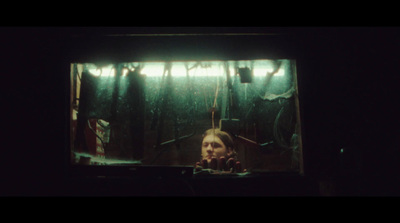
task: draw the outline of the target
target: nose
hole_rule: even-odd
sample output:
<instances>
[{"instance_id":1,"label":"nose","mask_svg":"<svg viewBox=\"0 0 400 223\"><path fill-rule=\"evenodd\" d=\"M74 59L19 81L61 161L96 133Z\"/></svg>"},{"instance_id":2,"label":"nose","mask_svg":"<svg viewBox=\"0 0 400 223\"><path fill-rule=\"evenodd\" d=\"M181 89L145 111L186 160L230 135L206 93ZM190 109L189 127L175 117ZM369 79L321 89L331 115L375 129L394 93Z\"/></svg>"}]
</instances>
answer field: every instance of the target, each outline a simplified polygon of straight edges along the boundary
<instances>
[{"instance_id":1,"label":"nose","mask_svg":"<svg viewBox=\"0 0 400 223\"><path fill-rule=\"evenodd\" d=\"M208 153L212 153L213 151L213 147L210 143L207 147L207 150L206 150Z\"/></svg>"}]
</instances>

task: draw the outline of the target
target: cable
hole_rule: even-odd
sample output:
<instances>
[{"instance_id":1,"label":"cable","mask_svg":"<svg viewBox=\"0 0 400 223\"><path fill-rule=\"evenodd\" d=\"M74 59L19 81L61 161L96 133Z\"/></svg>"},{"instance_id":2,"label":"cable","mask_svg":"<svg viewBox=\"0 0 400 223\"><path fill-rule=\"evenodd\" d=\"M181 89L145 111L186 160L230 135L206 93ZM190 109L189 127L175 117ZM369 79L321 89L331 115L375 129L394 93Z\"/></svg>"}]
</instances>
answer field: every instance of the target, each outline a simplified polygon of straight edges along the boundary
<instances>
[{"instance_id":1,"label":"cable","mask_svg":"<svg viewBox=\"0 0 400 223\"><path fill-rule=\"evenodd\" d=\"M287 99L291 98L294 94L295 93L295 89L293 85L289 90L283 93L278 95L271 93L266 92L264 96L259 95L261 99L261 100L274 101L274 100L284 98L282 99Z\"/></svg>"},{"instance_id":2,"label":"cable","mask_svg":"<svg viewBox=\"0 0 400 223\"><path fill-rule=\"evenodd\" d=\"M110 123L108 126L106 126L102 123L100 122L100 118L99 120L98 118L97 123L106 130L110 129L111 127Z\"/></svg>"},{"instance_id":3,"label":"cable","mask_svg":"<svg viewBox=\"0 0 400 223\"><path fill-rule=\"evenodd\" d=\"M212 110L212 128L215 129L215 121L214 116L216 108L216 104L219 90L219 82L217 82L217 85L215 95L214 102Z\"/></svg>"},{"instance_id":4,"label":"cable","mask_svg":"<svg viewBox=\"0 0 400 223\"><path fill-rule=\"evenodd\" d=\"M278 113L275 119L273 129L273 133L274 137L279 145L282 146L284 146L284 144L282 140L281 141L281 137L278 130L278 123L284 107L282 107Z\"/></svg>"},{"instance_id":5,"label":"cable","mask_svg":"<svg viewBox=\"0 0 400 223\"><path fill-rule=\"evenodd\" d=\"M282 107L278 113L275 119L273 129L273 135L276 140L277 144L284 149L283 150L281 153L281 155L285 153L286 152L290 151L294 152L295 151L295 147L287 144L285 141L285 140L278 129L278 126L279 120L282 114L284 107ZM292 137L293 139L293 134Z\"/></svg>"},{"instance_id":6,"label":"cable","mask_svg":"<svg viewBox=\"0 0 400 223\"><path fill-rule=\"evenodd\" d=\"M95 134L98 139L99 137L99 139L101 142L103 146L104 149L105 147L105 145L103 141L99 135L97 135L97 134L92 127L91 128L90 122L91 121L87 120L87 123L90 130Z\"/></svg>"}]
</instances>

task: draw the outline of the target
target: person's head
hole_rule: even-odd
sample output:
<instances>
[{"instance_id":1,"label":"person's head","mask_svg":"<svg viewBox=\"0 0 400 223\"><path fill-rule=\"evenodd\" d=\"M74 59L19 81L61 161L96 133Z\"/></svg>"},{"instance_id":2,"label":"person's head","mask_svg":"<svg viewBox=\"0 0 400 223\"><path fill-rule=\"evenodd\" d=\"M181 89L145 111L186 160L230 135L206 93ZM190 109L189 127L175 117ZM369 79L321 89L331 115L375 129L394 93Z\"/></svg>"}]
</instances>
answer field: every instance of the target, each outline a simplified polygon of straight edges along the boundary
<instances>
[{"instance_id":1,"label":"person's head","mask_svg":"<svg viewBox=\"0 0 400 223\"><path fill-rule=\"evenodd\" d=\"M202 159L206 159L209 163L213 157L218 159L223 156L227 159L231 157L235 156L234 143L232 138L229 134L229 133L222 131L219 129L209 129L204 132L203 136L202 145L202 149L201 156L202 154Z\"/></svg>"}]
</instances>

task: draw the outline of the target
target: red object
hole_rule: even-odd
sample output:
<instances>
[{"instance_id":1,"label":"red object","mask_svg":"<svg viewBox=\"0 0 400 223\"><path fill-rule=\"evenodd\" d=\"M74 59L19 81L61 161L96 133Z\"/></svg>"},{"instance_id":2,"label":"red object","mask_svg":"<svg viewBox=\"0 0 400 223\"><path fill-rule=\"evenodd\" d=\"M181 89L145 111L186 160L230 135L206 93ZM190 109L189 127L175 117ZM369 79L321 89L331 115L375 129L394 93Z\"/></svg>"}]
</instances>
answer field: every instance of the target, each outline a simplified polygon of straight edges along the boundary
<instances>
[{"instance_id":1,"label":"red object","mask_svg":"<svg viewBox=\"0 0 400 223\"><path fill-rule=\"evenodd\" d=\"M238 160L235 165L235 171L238 173L242 172L242 167L240 162Z\"/></svg>"},{"instance_id":2,"label":"red object","mask_svg":"<svg viewBox=\"0 0 400 223\"><path fill-rule=\"evenodd\" d=\"M85 135L87 143L89 150L89 154L95 156L96 154L97 138L95 134L91 131L88 125L86 125L85 130ZM95 132L96 130L96 120L91 119L90 121L89 119L89 123L91 127Z\"/></svg>"},{"instance_id":3,"label":"red object","mask_svg":"<svg viewBox=\"0 0 400 223\"><path fill-rule=\"evenodd\" d=\"M85 137L89 152L89 154L96 157L100 157L104 158L105 156L104 149L103 145L101 141L96 135L96 133L99 137L103 138L102 139L104 143L104 129L97 123L97 119L90 119L88 123L89 123L93 131L89 128L88 124L85 125L85 129L84 131ZM72 125L73 129L72 130L74 135L76 136L77 126L77 120L72 120ZM80 148L75 148L77 153L83 153L83 145L82 145L78 147Z\"/></svg>"},{"instance_id":4,"label":"red object","mask_svg":"<svg viewBox=\"0 0 400 223\"><path fill-rule=\"evenodd\" d=\"M216 158L212 158L210 164L210 168L214 170L217 170L217 167L218 163Z\"/></svg>"},{"instance_id":5,"label":"red object","mask_svg":"<svg viewBox=\"0 0 400 223\"><path fill-rule=\"evenodd\" d=\"M208 167L208 163L206 159L203 159L202 162L202 167L205 169L209 168Z\"/></svg>"},{"instance_id":6,"label":"red object","mask_svg":"<svg viewBox=\"0 0 400 223\"><path fill-rule=\"evenodd\" d=\"M98 157L105 158L104 146L102 142L102 141L105 142L105 136L104 138L105 132L104 128L97 123L97 120L95 120L95 129L94 129L97 135L96 138L96 150L94 155ZM93 129L93 125L91 125L92 127ZM99 139L100 136L101 140ZM97 137L98 135L99 137Z\"/></svg>"},{"instance_id":7,"label":"red object","mask_svg":"<svg viewBox=\"0 0 400 223\"><path fill-rule=\"evenodd\" d=\"M220 156L219 163L219 169L223 171L226 170L226 158L222 156L221 158Z\"/></svg>"},{"instance_id":8,"label":"red object","mask_svg":"<svg viewBox=\"0 0 400 223\"><path fill-rule=\"evenodd\" d=\"M227 164L227 169L230 170L233 168L234 168L235 163L234 160L235 162L234 158L229 158Z\"/></svg>"}]
</instances>

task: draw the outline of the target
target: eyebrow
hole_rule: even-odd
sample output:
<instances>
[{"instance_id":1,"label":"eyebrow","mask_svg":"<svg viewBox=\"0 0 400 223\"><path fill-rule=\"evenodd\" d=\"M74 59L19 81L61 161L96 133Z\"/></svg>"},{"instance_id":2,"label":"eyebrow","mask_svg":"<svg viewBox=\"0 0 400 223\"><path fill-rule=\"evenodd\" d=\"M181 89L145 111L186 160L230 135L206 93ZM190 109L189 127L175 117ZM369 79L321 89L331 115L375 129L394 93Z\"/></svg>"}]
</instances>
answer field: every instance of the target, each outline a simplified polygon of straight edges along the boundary
<instances>
[{"instance_id":1,"label":"eyebrow","mask_svg":"<svg viewBox=\"0 0 400 223\"><path fill-rule=\"evenodd\" d=\"M222 146L220 143L216 142L204 142L203 145L212 144L214 144L214 146L217 145L218 146Z\"/></svg>"}]
</instances>

